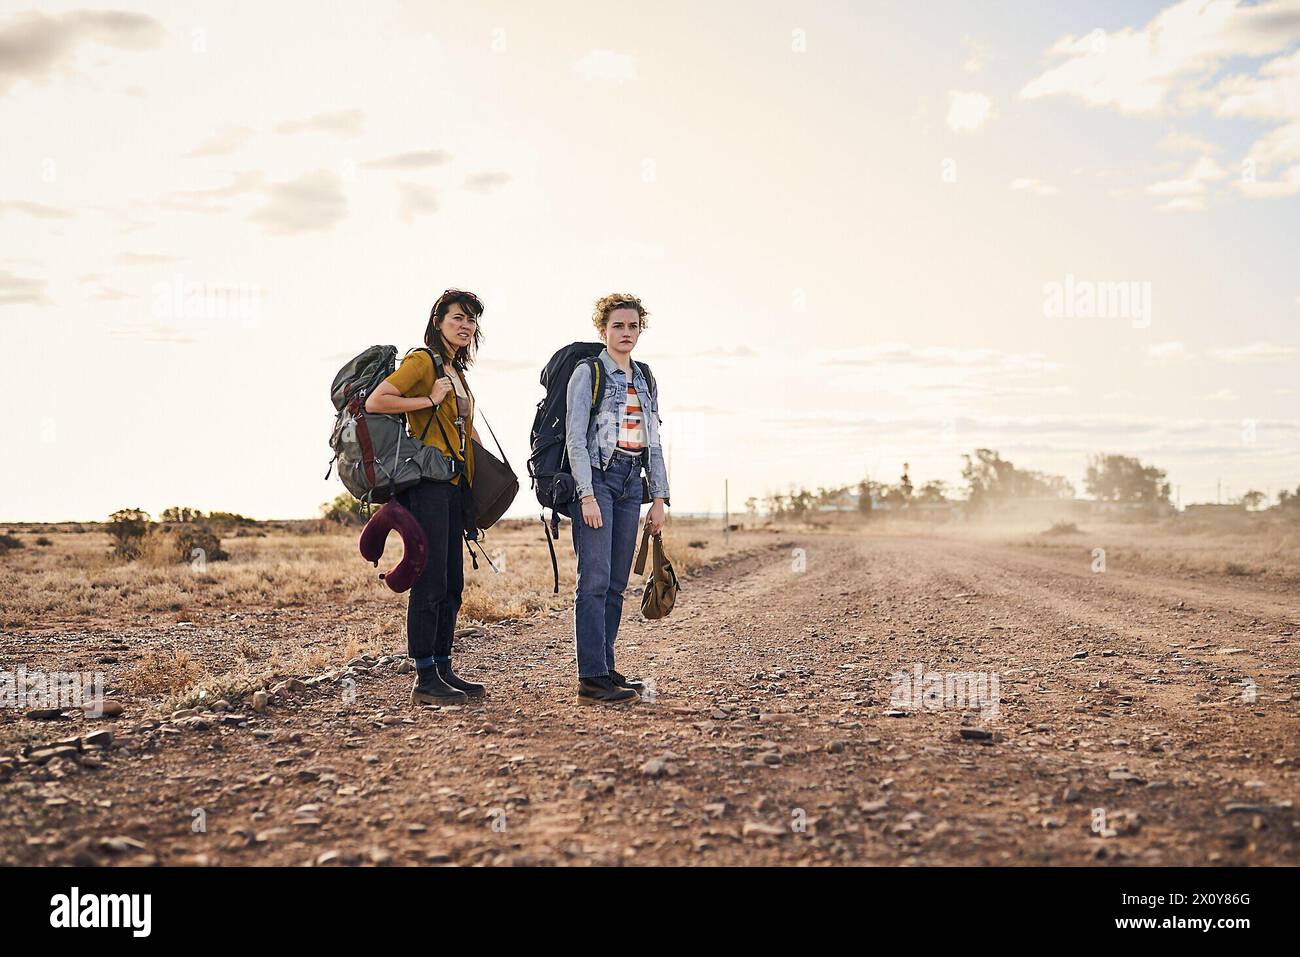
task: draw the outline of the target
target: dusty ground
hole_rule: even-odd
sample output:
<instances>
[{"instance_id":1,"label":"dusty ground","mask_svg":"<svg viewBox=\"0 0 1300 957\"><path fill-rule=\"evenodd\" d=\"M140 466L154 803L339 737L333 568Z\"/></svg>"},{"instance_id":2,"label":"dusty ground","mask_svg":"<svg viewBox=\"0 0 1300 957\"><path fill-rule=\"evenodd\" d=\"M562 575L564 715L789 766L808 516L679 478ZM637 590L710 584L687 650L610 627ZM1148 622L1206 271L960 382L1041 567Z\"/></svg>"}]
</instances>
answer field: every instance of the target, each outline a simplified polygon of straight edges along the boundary
<instances>
[{"instance_id":1,"label":"dusty ground","mask_svg":"<svg viewBox=\"0 0 1300 957\"><path fill-rule=\"evenodd\" d=\"M631 595L620 640L620 670L653 681L654 701L615 711L575 702L571 626L567 609L486 625L479 635L458 639L457 668L490 685L486 702L456 709L411 709L403 659L377 654L280 692L261 715L239 700L231 710L173 719L129 694L119 719L35 721L9 710L0 722L0 859L12 863L294 864L298 863L1049 864L1295 864L1300 862L1300 814L1294 806L1300 738L1300 607L1289 579L1226 574L1108 553L1105 573L1093 573L1092 540L999 539L962 531L828 529L755 536L686 580L676 612L664 622L644 622ZM269 633L307 641L373 613L328 605L263 609L193 627L154 622L138 634L185 642L187 629L204 632L196 647ZM130 655L134 631L59 626L8 630L3 647L4 668ZM893 673L926 670L998 674L998 712L891 702ZM113 744L39 762L21 750L109 728ZM399 634L380 650L399 653Z\"/></svg>"}]
</instances>

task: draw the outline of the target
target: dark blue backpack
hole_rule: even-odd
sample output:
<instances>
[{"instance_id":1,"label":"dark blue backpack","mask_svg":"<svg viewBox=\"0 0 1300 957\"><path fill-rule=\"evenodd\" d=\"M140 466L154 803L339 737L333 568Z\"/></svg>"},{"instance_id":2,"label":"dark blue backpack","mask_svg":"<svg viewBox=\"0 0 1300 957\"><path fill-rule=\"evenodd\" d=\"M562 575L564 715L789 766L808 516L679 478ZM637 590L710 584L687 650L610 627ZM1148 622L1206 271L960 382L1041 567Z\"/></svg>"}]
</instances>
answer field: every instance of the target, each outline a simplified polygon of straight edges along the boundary
<instances>
[{"instance_id":1,"label":"dark blue backpack","mask_svg":"<svg viewBox=\"0 0 1300 957\"><path fill-rule=\"evenodd\" d=\"M574 342L558 350L543 368L539 380L546 394L538 404L530 435L530 454L527 465L531 485L542 508L541 519L546 530L555 581L554 591L558 594L558 565L552 539L558 536L560 514L572 518L571 509L576 499L576 485L569 470L566 441L567 391L569 380L579 364L585 362L592 368L591 410L597 407L604 369L597 356L606 348L602 342ZM654 378L647 363L638 363L653 392L655 388ZM547 523L545 509L551 509L551 522Z\"/></svg>"}]
</instances>

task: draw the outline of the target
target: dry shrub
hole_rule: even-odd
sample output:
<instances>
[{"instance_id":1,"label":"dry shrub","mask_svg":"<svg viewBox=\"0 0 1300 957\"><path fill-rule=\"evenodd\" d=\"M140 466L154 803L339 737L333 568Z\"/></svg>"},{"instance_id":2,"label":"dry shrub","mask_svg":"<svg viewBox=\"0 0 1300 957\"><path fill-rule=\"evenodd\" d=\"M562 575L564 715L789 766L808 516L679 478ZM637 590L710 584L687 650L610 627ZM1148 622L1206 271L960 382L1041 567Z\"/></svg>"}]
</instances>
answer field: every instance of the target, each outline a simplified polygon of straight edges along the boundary
<instances>
[{"instance_id":1,"label":"dry shrub","mask_svg":"<svg viewBox=\"0 0 1300 957\"><path fill-rule=\"evenodd\" d=\"M1081 534L1081 531L1075 522L1057 521L1041 534L1048 535L1068 535Z\"/></svg>"},{"instance_id":2,"label":"dry shrub","mask_svg":"<svg viewBox=\"0 0 1300 957\"><path fill-rule=\"evenodd\" d=\"M112 554L116 557L133 560L139 556L146 535L150 526L150 519L148 514L142 510L134 508L116 510L110 517L107 530L113 545Z\"/></svg>"},{"instance_id":3,"label":"dry shrub","mask_svg":"<svg viewBox=\"0 0 1300 957\"><path fill-rule=\"evenodd\" d=\"M523 617L528 613L528 605L521 600L490 593L475 582L469 582L464 589L460 611L460 617L487 623Z\"/></svg>"},{"instance_id":4,"label":"dry shrub","mask_svg":"<svg viewBox=\"0 0 1300 957\"><path fill-rule=\"evenodd\" d=\"M157 567L191 562L195 557L195 550L201 550L204 561L218 561L227 559L230 555L222 549L220 539L209 526L196 523L185 523L175 526L157 526L150 530L144 538L139 550L139 556L146 564Z\"/></svg>"},{"instance_id":5,"label":"dry shrub","mask_svg":"<svg viewBox=\"0 0 1300 957\"><path fill-rule=\"evenodd\" d=\"M280 679L282 673L274 669L253 670L247 663L240 663L236 668L216 675L208 675L178 691L168 694L162 699L162 710L168 712L191 707L210 707L215 701L224 699L233 705L259 689L271 686Z\"/></svg>"},{"instance_id":6,"label":"dry shrub","mask_svg":"<svg viewBox=\"0 0 1300 957\"><path fill-rule=\"evenodd\" d=\"M134 692L144 695L177 695L182 694L198 683L203 674L203 670L193 654L186 649L185 648L153 649L123 675L123 685Z\"/></svg>"}]
</instances>

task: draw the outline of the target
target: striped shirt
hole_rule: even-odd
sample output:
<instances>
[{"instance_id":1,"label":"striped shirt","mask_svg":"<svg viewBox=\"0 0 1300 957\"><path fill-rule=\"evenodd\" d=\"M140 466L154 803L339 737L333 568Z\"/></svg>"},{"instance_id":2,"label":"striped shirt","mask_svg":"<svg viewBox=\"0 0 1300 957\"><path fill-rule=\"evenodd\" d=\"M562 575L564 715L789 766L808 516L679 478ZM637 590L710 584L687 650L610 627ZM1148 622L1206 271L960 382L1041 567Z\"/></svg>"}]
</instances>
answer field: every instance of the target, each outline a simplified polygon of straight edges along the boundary
<instances>
[{"instance_id":1,"label":"striped shirt","mask_svg":"<svg viewBox=\"0 0 1300 957\"><path fill-rule=\"evenodd\" d=\"M640 453L647 443L645 426L639 396L633 384L629 382L627 388L627 401L619 422L617 448L630 453Z\"/></svg>"}]
</instances>

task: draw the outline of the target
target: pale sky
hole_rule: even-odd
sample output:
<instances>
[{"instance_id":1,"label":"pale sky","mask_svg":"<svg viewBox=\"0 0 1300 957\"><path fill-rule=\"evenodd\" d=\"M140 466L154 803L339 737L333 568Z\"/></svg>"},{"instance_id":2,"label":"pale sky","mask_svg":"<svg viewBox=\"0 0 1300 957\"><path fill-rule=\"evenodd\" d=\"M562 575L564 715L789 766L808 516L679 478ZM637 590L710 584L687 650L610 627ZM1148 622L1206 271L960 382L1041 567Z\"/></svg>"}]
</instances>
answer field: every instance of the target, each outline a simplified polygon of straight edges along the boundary
<instances>
[{"instance_id":1,"label":"pale sky","mask_svg":"<svg viewBox=\"0 0 1300 957\"><path fill-rule=\"evenodd\" d=\"M1300 1L872 3L866 2L335 4L128 3L89 8L82 3L0 4L0 343L12 411L4 418L0 520L100 520L119 507L224 509L263 518L311 516L343 487L326 473L334 371L368 344L417 345L432 301L447 286L472 289L485 300L484 347L469 380L525 484L512 515L537 514L524 467L541 366L558 346L592 338L591 303L612 290L639 294L651 315L637 353L659 379L675 510L720 511L726 478L733 512L769 490L897 478L905 460L916 485L934 477L958 485L962 451L991 446L1020 466L1065 475L1079 488L1090 452L1125 452L1164 468L1185 502L1300 485ZM187 315L184 295L197 289L215 297L211 315Z\"/></svg>"}]
</instances>

